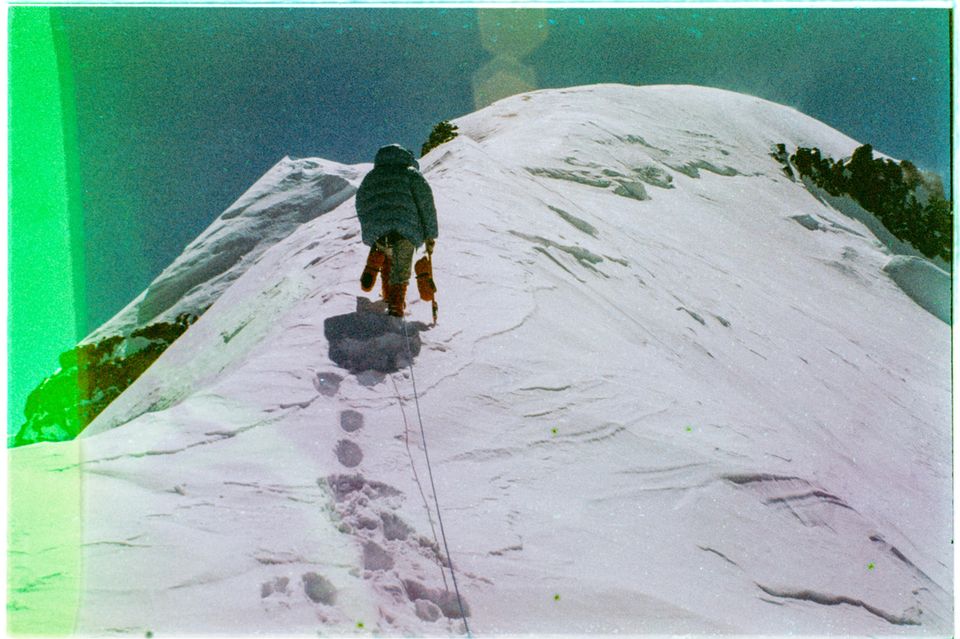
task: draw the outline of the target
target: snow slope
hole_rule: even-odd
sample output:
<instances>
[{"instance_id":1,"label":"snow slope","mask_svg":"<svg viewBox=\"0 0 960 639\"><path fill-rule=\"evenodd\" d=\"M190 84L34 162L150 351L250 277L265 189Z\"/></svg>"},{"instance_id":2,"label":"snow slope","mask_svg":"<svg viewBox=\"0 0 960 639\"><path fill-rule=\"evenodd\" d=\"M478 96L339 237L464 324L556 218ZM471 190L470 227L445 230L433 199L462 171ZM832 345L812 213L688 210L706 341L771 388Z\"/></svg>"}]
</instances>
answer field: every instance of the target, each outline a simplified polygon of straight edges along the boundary
<instances>
[{"instance_id":1,"label":"snow slope","mask_svg":"<svg viewBox=\"0 0 960 639\"><path fill-rule=\"evenodd\" d=\"M600 85L517 95L455 121L461 134L420 161L436 196L442 231L435 258L441 321L429 327L429 305L415 300L408 308L414 372L366 370L371 352L384 370L407 359L406 343L394 327L373 314L357 282L365 257L351 200L294 228L245 266L206 313L73 443L35 445L11 451L11 464L82 476L84 545L78 628L96 634L186 633L457 634L463 630L437 550L437 524L417 418L422 415L446 535L473 633L946 635L953 630L949 328L906 295L883 269L893 258L860 221L847 218L785 175L770 153L775 144L818 147L832 157L849 156L857 142L796 111L748 96L697 87ZM80 461L65 464L65 446L80 446Z\"/></svg>"},{"instance_id":2,"label":"snow slope","mask_svg":"<svg viewBox=\"0 0 960 639\"><path fill-rule=\"evenodd\" d=\"M200 315L268 248L288 235L302 223L330 211L352 197L362 177L373 165L345 165L321 159L292 159L285 156L213 222L209 228L186 247L183 253L151 283L147 289L114 317L84 339L84 343L91 343L112 335L125 335L152 322L173 320L182 313Z\"/></svg>"}]
</instances>

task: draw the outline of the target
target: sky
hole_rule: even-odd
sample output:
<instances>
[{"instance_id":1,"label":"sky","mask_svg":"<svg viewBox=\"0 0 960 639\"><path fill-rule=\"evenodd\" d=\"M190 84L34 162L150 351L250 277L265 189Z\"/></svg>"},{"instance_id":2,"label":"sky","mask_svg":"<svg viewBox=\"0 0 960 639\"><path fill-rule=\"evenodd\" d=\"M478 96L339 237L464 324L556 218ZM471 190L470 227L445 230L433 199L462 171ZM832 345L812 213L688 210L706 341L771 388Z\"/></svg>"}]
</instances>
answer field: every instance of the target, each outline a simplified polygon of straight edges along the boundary
<instances>
[{"instance_id":1,"label":"sky","mask_svg":"<svg viewBox=\"0 0 960 639\"><path fill-rule=\"evenodd\" d=\"M379 146L396 141L418 152L434 124L478 110L500 97L527 90L598 83L653 84L697 84L733 90L790 105L889 155L911 161L948 179L950 168L950 20L946 9L668 9L634 8L451 9L114 7L62 7L50 10L68 136L74 142L77 159L64 168L75 189L75 277L80 291L77 329L82 336L102 324L138 295L186 246L257 179L284 156L321 157L345 163L370 162ZM52 344L48 373L56 369L55 356L73 343Z\"/></svg>"},{"instance_id":2,"label":"sky","mask_svg":"<svg viewBox=\"0 0 960 639\"><path fill-rule=\"evenodd\" d=\"M475 88L485 69L517 68L518 90L611 82L634 84L691 83L730 89L791 105L886 153L949 175L949 30L946 10L629 10L324 9L78 8L62 9L62 24L72 55L82 176L87 286L87 330L93 330L130 301L240 194L283 156L317 156L346 163L369 162L380 145L396 141L418 151L434 123L474 111L501 94Z\"/></svg>"}]
</instances>

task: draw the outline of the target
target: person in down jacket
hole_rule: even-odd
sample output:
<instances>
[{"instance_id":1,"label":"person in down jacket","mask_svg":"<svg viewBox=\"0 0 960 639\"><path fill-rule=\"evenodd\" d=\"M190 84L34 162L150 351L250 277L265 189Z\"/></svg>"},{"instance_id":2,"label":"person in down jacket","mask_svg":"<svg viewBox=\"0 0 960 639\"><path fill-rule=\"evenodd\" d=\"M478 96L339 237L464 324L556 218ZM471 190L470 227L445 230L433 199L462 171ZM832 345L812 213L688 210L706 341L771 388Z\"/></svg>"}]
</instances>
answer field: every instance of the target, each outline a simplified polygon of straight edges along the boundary
<instances>
[{"instance_id":1,"label":"person in down jacket","mask_svg":"<svg viewBox=\"0 0 960 639\"><path fill-rule=\"evenodd\" d=\"M381 273L383 294L390 315L403 317L406 295L414 253L422 245L426 244L427 252L431 254L438 234L437 217L431 188L419 170L419 165L410 151L397 144L380 147L376 155L373 168L362 181L356 195L356 209L363 243L371 248L361 279L361 288L365 291L372 290L377 274Z\"/></svg>"}]
</instances>

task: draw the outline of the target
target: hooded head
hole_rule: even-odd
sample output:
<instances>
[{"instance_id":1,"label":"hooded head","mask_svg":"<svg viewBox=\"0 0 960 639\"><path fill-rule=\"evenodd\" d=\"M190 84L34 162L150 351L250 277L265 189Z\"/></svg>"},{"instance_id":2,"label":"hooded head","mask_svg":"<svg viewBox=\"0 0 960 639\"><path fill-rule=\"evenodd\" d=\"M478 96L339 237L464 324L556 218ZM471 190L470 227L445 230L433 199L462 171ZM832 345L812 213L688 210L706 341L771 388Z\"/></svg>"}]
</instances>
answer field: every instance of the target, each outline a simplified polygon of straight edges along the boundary
<instances>
[{"instance_id":1,"label":"hooded head","mask_svg":"<svg viewBox=\"0 0 960 639\"><path fill-rule=\"evenodd\" d=\"M411 152L398 144L392 144L381 147L377 153L374 162L375 166L396 165L407 167L407 165L419 169L419 165Z\"/></svg>"}]
</instances>

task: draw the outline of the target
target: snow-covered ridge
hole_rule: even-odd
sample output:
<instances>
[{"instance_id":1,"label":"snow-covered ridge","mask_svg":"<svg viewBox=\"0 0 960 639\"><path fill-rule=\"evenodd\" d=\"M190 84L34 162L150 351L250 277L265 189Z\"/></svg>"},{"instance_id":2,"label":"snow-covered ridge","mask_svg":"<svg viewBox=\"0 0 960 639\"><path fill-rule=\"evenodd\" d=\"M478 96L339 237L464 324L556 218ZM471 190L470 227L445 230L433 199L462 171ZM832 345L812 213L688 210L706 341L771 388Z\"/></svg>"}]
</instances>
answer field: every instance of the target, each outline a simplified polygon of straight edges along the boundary
<instances>
[{"instance_id":1,"label":"snow-covered ridge","mask_svg":"<svg viewBox=\"0 0 960 639\"><path fill-rule=\"evenodd\" d=\"M300 224L330 211L353 195L369 165L345 165L317 158L294 159L285 156L213 222L210 227L186 247L183 253L150 284L146 290L112 319L84 339L85 344L113 335L125 335L152 322L169 321L183 313L199 316L267 249L290 234Z\"/></svg>"},{"instance_id":2,"label":"snow-covered ridge","mask_svg":"<svg viewBox=\"0 0 960 639\"><path fill-rule=\"evenodd\" d=\"M769 161L775 146L783 143L787 148L817 147L828 157L848 159L861 143L798 111L762 99L724 90L685 85L637 87L611 84L532 92L504 99L483 110L456 120L463 134L497 157L511 161L532 175L583 184L642 201L654 197L658 190L674 188L674 174L697 178L703 171L724 176L751 176L782 180L779 167ZM883 268L902 289L923 308L949 325L951 301L950 267L941 259L930 260L909 244L894 237L876 217L847 196L834 197L804 179L803 185L831 208L864 225L892 256L907 255L909 260L893 259ZM603 114L592 111L594 98L615 107ZM549 137L542 145L543 127L537 122L550 122ZM817 231L821 223L810 217L806 228ZM825 228L840 228L839 222L825 222ZM880 152L876 157L892 159Z\"/></svg>"},{"instance_id":3,"label":"snow-covered ridge","mask_svg":"<svg viewBox=\"0 0 960 639\"><path fill-rule=\"evenodd\" d=\"M547 176L591 183L608 182L628 195L641 194L650 188L670 188L671 176L677 173L696 178L702 170L723 175L776 175L780 169L768 157L776 142L796 146L821 145L821 150L836 157L848 157L859 143L826 125L795 110L761 99L724 90L692 86L661 86L594 85L567 89L537 91L504 99L487 108L454 121L464 134L504 161L524 167L533 172L553 172ZM600 113L593 106L599 101L608 107Z\"/></svg>"},{"instance_id":4,"label":"snow-covered ridge","mask_svg":"<svg viewBox=\"0 0 960 639\"><path fill-rule=\"evenodd\" d=\"M430 305L414 300L409 309L418 399L403 363L404 341L371 311L357 283L365 256L351 200L298 226L251 262L204 314L79 439L84 456L75 466L63 462L64 444L25 447L10 455L37 473L80 472L84 488L84 576L79 623L84 632L250 633L349 634L363 628L385 634L460 635L434 532L435 520L416 415L422 414L451 553L475 634L669 634L941 635L952 631L951 469L949 328L902 292L884 270L892 257L867 229L783 174L771 146L816 146L836 158L851 154L857 142L791 109L728 92L690 87L597 86L518 95L455 121L462 135L430 152L421 163L436 196L441 230L434 262L441 321L429 328ZM31 605L31 593L17 593L12 612Z\"/></svg>"}]
</instances>

